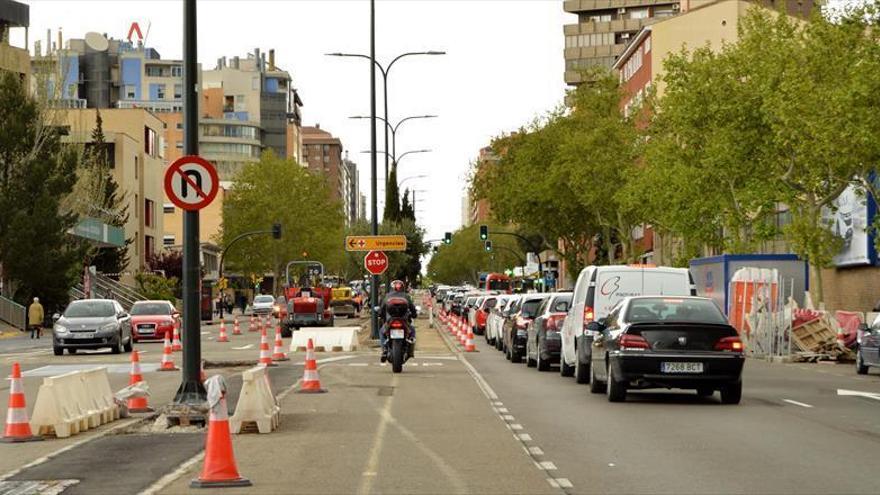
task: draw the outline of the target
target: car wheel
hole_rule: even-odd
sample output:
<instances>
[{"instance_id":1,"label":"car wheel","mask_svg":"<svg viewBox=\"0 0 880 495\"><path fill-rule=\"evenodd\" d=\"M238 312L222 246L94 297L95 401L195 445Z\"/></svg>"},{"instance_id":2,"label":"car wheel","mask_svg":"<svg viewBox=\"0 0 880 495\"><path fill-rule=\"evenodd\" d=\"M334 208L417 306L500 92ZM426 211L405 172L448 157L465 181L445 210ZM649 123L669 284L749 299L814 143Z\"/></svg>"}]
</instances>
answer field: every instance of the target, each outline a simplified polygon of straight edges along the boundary
<instances>
[{"instance_id":1,"label":"car wheel","mask_svg":"<svg viewBox=\"0 0 880 495\"><path fill-rule=\"evenodd\" d=\"M60 356L63 354L64 348L62 347L55 346L54 345L53 350L55 356Z\"/></svg>"},{"instance_id":2,"label":"car wheel","mask_svg":"<svg viewBox=\"0 0 880 495\"><path fill-rule=\"evenodd\" d=\"M501 351L503 348L503 341L501 337L499 336L495 338L495 346L496 350Z\"/></svg>"},{"instance_id":3,"label":"car wheel","mask_svg":"<svg viewBox=\"0 0 880 495\"><path fill-rule=\"evenodd\" d=\"M742 393L742 381L738 381L724 386L721 390L721 400L723 404L740 404Z\"/></svg>"},{"instance_id":4,"label":"car wheel","mask_svg":"<svg viewBox=\"0 0 880 495\"><path fill-rule=\"evenodd\" d=\"M714 395L714 389L710 388L698 388L696 392L698 396L703 397L709 397L713 395Z\"/></svg>"},{"instance_id":5,"label":"car wheel","mask_svg":"<svg viewBox=\"0 0 880 495\"><path fill-rule=\"evenodd\" d=\"M72 355L77 353L77 349L75 348L69 348L68 351L68 353Z\"/></svg>"},{"instance_id":6,"label":"car wheel","mask_svg":"<svg viewBox=\"0 0 880 495\"><path fill-rule=\"evenodd\" d=\"M287 325L283 325L281 334L283 338L288 338L292 336L292 332L291 328Z\"/></svg>"},{"instance_id":7,"label":"car wheel","mask_svg":"<svg viewBox=\"0 0 880 495\"><path fill-rule=\"evenodd\" d=\"M575 379L576 383L581 384L585 384L589 382L590 369L591 363L584 363L576 351L575 356L576 360L573 372Z\"/></svg>"},{"instance_id":8,"label":"car wheel","mask_svg":"<svg viewBox=\"0 0 880 495\"><path fill-rule=\"evenodd\" d=\"M121 340L122 340L121 334L117 339L112 345L111 348L111 352L114 354L120 354L121 352L122 344Z\"/></svg>"},{"instance_id":9,"label":"car wheel","mask_svg":"<svg viewBox=\"0 0 880 495\"><path fill-rule=\"evenodd\" d=\"M124 352L128 353L132 352L133 348L133 344L132 339L130 336L128 340L123 346Z\"/></svg>"},{"instance_id":10,"label":"car wheel","mask_svg":"<svg viewBox=\"0 0 880 495\"><path fill-rule=\"evenodd\" d=\"M537 370L543 372L550 371L550 362L546 360L541 359L541 355L540 351L538 351L537 356Z\"/></svg>"},{"instance_id":11,"label":"car wheel","mask_svg":"<svg viewBox=\"0 0 880 495\"><path fill-rule=\"evenodd\" d=\"M860 375L864 375L868 373L869 367L863 363L863 361L860 350L858 350L856 358L856 372Z\"/></svg>"},{"instance_id":12,"label":"car wheel","mask_svg":"<svg viewBox=\"0 0 880 495\"><path fill-rule=\"evenodd\" d=\"M511 361L511 354L510 349L509 347L505 345L504 348L503 352L504 352L506 360Z\"/></svg>"},{"instance_id":13,"label":"car wheel","mask_svg":"<svg viewBox=\"0 0 880 495\"><path fill-rule=\"evenodd\" d=\"M522 362L522 356L515 346L512 346L510 351L511 361L512 362L517 364Z\"/></svg>"},{"instance_id":14,"label":"car wheel","mask_svg":"<svg viewBox=\"0 0 880 495\"><path fill-rule=\"evenodd\" d=\"M605 384L599 381L596 377L593 371L591 362L591 365L586 367L588 369L589 385L589 389L591 393L597 394L605 392Z\"/></svg>"},{"instance_id":15,"label":"car wheel","mask_svg":"<svg viewBox=\"0 0 880 495\"><path fill-rule=\"evenodd\" d=\"M560 375L563 377L571 377L575 372L575 366L568 365L565 361L564 354L560 354Z\"/></svg>"},{"instance_id":16,"label":"car wheel","mask_svg":"<svg viewBox=\"0 0 880 495\"><path fill-rule=\"evenodd\" d=\"M621 402L625 401L627 392L626 383L616 380L613 373L610 363L607 364L607 381L606 390L609 403L610 402Z\"/></svg>"}]
</instances>

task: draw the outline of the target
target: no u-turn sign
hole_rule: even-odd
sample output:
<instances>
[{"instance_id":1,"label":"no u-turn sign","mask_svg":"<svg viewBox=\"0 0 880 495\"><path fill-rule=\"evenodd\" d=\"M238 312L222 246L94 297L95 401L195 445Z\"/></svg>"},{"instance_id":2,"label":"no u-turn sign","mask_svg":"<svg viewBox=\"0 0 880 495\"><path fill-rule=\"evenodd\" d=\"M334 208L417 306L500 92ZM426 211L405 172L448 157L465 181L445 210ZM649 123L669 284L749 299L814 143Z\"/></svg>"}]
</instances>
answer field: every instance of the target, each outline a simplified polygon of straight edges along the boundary
<instances>
[{"instance_id":1,"label":"no u-turn sign","mask_svg":"<svg viewBox=\"0 0 880 495\"><path fill-rule=\"evenodd\" d=\"M209 162L199 156L189 155L175 160L166 171L164 179L164 187L166 195L172 203L185 210L199 210L211 203L218 193L219 187L219 179L215 167Z\"/></svg>"}]
</instances>

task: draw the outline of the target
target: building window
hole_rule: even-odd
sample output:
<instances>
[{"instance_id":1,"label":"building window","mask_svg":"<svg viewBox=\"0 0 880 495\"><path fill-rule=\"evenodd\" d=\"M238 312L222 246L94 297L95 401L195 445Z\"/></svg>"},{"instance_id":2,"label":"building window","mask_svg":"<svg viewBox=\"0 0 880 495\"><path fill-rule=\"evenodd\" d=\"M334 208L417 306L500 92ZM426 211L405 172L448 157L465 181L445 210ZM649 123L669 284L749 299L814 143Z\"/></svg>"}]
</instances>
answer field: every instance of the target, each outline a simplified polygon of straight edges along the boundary
<instances>
[{"instance_id":1,"label":"building window","mask_svg":"<svg viewBox=\"0 0 880 495\"><path fill-rule=\"evenodd\" d=\"M157 135L155 131L146 125L144 128L144 153L152 157L156 157L156 145Z\"/></svg>"},{"instance_id":2,"label":"building window","mask_svg":"<svg viewBox=\"0 0 880 495\"><path fill-rule=\"evenodd\" d=\"M147 199L145 199L144 208L145 216L144 214L145 222L145 227L154 227L154 201Z\"/></svg>"},{"instance_id":3,"label":"building window","mask_svg":"<svg viewBox=\"0 0 880 495\"><path fill-rule=\"evenodd\" d=\"M325 144L323 146L323 153L326 157L329 153L329 145Z\"/></svg>"},{"instance_id":4,"label":"building window","mask_svg":"<svg viewBox=\"0 0 880 495\"><path fill-rule=\"evenodd\" d=\"M176 141L176 147L177 149L181 149L183 148L183 144L182 141Z\"/></svg>"},{"instance_id":5,"label":"building window","mask_svg":"<svg viewBox=\"0 0 880 495\"><path fill-rule=\"evenodd\" d=\"M175 243L175 236L173 235L164 235L163 240L163 245L167 247L173 246Z\"/></svg>"},{"instance_id":6,"label":"building window","mask_svg":"<svg viewBox=\"0 0 880 495\"><path fill-rule=\"evenodd\" d=\"M147 235L146 237L145 235L145 253L146 255L150 255L155 253L155 244L154 237L152 236Z\"/></svg>"},{"instance_id":7,"label":"building window","mask_svg":"<svg viewBox=\"0 0 880 495\"><path fill-rule=\"evenodd\" d=\"M224 98L224 106L223 111L226 112L233 112L234 110L234 96L232 95L226 95Z\"/></svg>"},{"instance_id":8,"label":"building window","mask_svg":"<svg viewBox=\"0 0 880 495\"><path fill-rule=\"evenodd\" d=\"M134 159L134 176L137 181L138 178L139 170L138 161L139 161L137 156L135 156Z\"/></svg>"},{"instance_id":9,"label":"building window","mask_svg":"<svg viewBox=\"0 0 880 495\"><path fill-rule=\"evenodd\" d=\"M593 15L589 16L589 21L592 22L610 22L612 19L612 14L608 13L610 14L605 14Z\"/></svg>"},{"instance_id":10,"label":"building window","mask_svg":"<svg viewBox=\"0 0 880 495\"><path fill-rule=\"evenodd\" d=\"M157 91L157 98L161 100L165 100L165 85L163 84L158 86Z\"/></svg>"},{"instance_id":11,"label":"building window","mask_svg":"<svg viewBox=\"0 0 880 495\"><path fill-rule=\"evenodd\" d=\"M158 77L162 76L162 71L161 67L155 66L146 66L145 71L147 76L152 77Z\"/></svg>"},{"instance_id":12,"label":"building window","mask_svg":"<svg viewBox=\"0 0 880 495\"><path fill-rule=\"evenodd\" d=\"M634 9L630 9L628 13L630 19L645 19L649 17L649 13L648 8L638 8Z\"/></svg>"},{"instance_id":13,"label":"building window","mask_svg":"<svg viewBox=\"0 0 880 495\"><path fill-rule=\"evenodd\" d=\"M650 52L651 48L651 38L649 34L645 39L643 45L644 49L644 53L647 54Z\"/></svg>"},{"instance_id":14,"label":"building window","mask_svg":"<svg viewBox=\"0 0 880 495\"><path fill-rule=\"evenodd\" d=\"M174 203L164 203L163 206L163 213L167 214L171 214L175 212L175 208L173 204Z\"/></svg>"},{"instance_id":15,"label":"building window","mask_svg":"<svg viewBox=\"0 0 880 495\"><path fill-rule=\"evenodd\" d=\"M660 18L665 17L670 17L676 15L676 11L674 7L670 6L665 7L655 7L653 13L654 17Z\"/></svg>"},{"instance_id":16,"label":"building window","mask_svg":"<svg viewBox=\"0 0 880 495\"><path fill-rule=\"evenodd\" d=\"M183 123L181 122L177 122L176 125L176 129L183 129Z\"/></svg>"},{"instance_id":17,"label":"building window","mask_svg":"<svg viewBox=\"0 0 880 495\"><path fill-rule=\"evenodd\" d=\"M171 71L172 77L182 77L182 66L180 66L174 65L176 66L172 66Z\"/></svg>"},{"instance_id":18,"label":"building window","mask_svg":"<svg viewBox=\"0 0 880 495\"><path fill-rule=\"evenodd\" d=\"M174 87L174 99L181 99L182 97L182 85L180 84L175 84Z\"/></svg>"},{"instance_id":19,"label":"building window","mask_svg":"<svg viewBox=\"0 0 880 495\"><path fill-rule=\"evenodd\" d=\"M135 99L136 97L136 86L134 85L125 85L124 87L124 91L126 99Z\"/></svg>"},{"instance_id":20,"label":"building window","mask_svg":"<svg viewBox=\"0 0 880 495\"><path fill-rule=\"evenodd\" d=\"M330 162L329 161L329 155L324 155L323 157L323 161L326 163Z\"/></svg>"}]
</instances>

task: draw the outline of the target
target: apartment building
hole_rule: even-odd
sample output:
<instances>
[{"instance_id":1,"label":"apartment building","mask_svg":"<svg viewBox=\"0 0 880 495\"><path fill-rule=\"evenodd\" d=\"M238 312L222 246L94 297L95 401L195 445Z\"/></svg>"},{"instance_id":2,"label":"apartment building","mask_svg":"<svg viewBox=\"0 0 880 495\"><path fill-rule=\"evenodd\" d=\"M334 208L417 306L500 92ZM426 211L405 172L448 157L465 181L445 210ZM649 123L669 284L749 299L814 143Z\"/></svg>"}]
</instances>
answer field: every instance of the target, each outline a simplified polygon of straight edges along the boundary
<instances>
[{"instance_id":1,"label":"apartment building","mask_svg":"<svg viewBox=\"0 0 880 495\"><path fill-rule=\"evenodd\" d=\"M11 72L19 76L22 81L27 81L30 73L30 59L27 50L27 35L29 27L29 6L13 0L0 0L0 72ZM25 47L18 47L10 44L10 33L13 28L23 28L25 32Z\"/></svg>"},{"instance_id":2,"label":"apartment building","mask_svg":"<svg viewBox=\"0 0 880 495\"><path fill-rule=\"evenodd\" d=\"M658 22L713 3L737 3L736 0L566 0L563 4L564 11L577 16L577 23L563 25L565 40L564 56L565 60L564 81L570 85L577 85L584 81L584 71L597 66L611 69L619 57L642 29ZM790 15L807 16L812 9L814 0L753 0L752 2L772 8L785 9ZM714 29L714 26L702 26L692 25L694 35L703 34Z\"/></svg>"},{"instance_id":3,"label":"apartment building","mask_svg":"<svg viewBox=\"0 0 880 495\"><path fill-rule=\"evenodd\" d=\"M359 183L359 173L356 163L350 160L346 151L343 160L343 186L344 196L343 207L347 225L351 225L360 218Z\"/></svg>"},{"instance_id":4,"label":"apartment building","mask_svg":"<svg viewBox=\"0 0 880 495\"><path fill-rule=\"evenodd\" d=\"M303 165L313 172L323 175L326 179L331 191L331 197L342 205L347 225L351 224L356 216L352 217L353 188L358 188L356 166L342 154L343 148L341 141L336 137L316 124L315 126L306 126L302 128L303 154Z\"/></svg>"},{"instance_id":5,"label":"apartment building","mask_svg":"<svg viewBox=\"0 0 880 495\"><path fill-rule=\"evenodd\" d=\"M114 178L128 205L129 218L123 229L125 238L133 241L129 248L129 262L124 279L130 281L133 274L145 267L147 259L161 250L160 240L164 230L162 213L160 209L164 198L163 179L165 168L165 159L160 142L164 124L156 115L146 109L68 109L61 113L59 122L65 129L64 141L87 145L93 143L92 133L96 126L98 112L100 111L110 167Z\"/></svg>"}]
</instances>

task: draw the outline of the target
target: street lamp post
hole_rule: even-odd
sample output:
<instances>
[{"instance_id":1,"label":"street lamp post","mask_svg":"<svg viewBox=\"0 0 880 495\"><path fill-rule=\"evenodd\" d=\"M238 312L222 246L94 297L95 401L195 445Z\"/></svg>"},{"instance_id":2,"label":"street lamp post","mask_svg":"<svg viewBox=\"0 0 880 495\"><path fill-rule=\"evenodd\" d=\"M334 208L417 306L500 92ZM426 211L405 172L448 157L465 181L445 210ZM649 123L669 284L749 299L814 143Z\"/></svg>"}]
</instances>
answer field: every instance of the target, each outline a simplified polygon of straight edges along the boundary
<instances>
[{"instance_id":1,"label":"street lamp post","mask_svg":"<svg viewBox=\"0 0 880 495\"><path fill-rule=\"evenodd\" d=\"M391 132L391 143L392 149L391 154L392 162L396 153L396 133L400 126L405 122L416 119L438 118L438 115L428 115L420 115L410 116L402 119L395 124L392 125L390 122L383 118L377 116L377 119L383 121L386 127L386 133L390 128ZM369 119L369 117L360 115L348 117L351 119ZM387 180L387 175L388 171L386 167L386 182ZM387 141L386 143L386 150L387 148Z\"/></svg>"},{"instance_id":2,"label":"street lamp post","mask_svg":"<svg viewBox=\"0 0 880 495\"><path fill-rule=\"evenodd\" d=\"M407 52L399 55L393 59L386 66L382 66L379 62L375 60L374 51L374 39L371 42L371 56L367 56L362 54L340 53L328 53L327 56L365 58L371 60L374 66L379 68L383 77L384 97L384 118L385 122L389 122L388 109L388 75L391 69L396 62L404 57L418 55L445 55L446 51L435 51ZM388 158L386 154L385 173L386 181L387 181L389 165ZM386 125L385 134L385 149L388 150L388 129ZM371 112L371 119L376 120L375 112ZM375 79L375 70L370 72Z\"/></svg>"}]
</instances>

